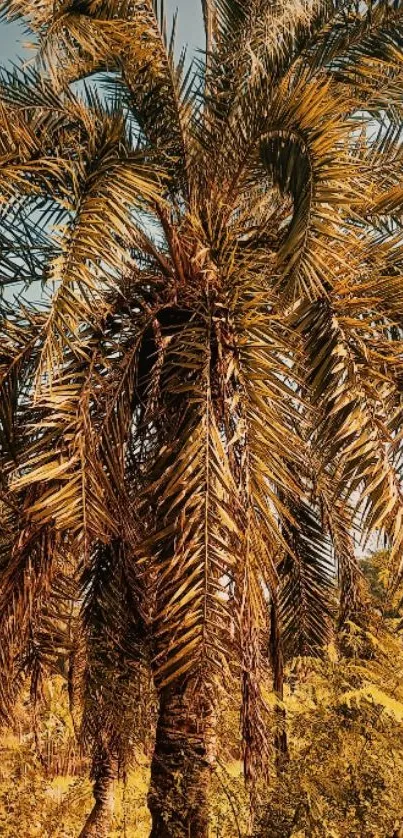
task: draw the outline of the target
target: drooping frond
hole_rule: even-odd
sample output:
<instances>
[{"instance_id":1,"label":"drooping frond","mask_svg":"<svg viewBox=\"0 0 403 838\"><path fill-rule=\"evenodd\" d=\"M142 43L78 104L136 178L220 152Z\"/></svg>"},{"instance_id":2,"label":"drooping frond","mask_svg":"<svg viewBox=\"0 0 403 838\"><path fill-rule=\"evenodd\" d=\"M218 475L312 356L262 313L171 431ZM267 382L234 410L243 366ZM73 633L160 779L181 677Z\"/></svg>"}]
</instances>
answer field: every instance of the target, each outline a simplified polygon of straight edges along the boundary
<instances>
[{"instance_id":1,"label":"drooping frond","mask_svg":"<svg viewBox=\"0 0 403 838\"><path fill-rule=\"evenodd\" d=\"M5 483L8 473L18 464L23 453L23 436L25 423L24 412L27 407L32 380L36 365L39 339L43 325L43 317L26 308L17 317L10 306L4 306L0 323L0 350L1 354L0 369L0 447L1 481Z\"/></svg>"},{"instance_id":2,"label":"drooping frond","mask_svg":"<svg viewBox=\"0 0 403 838\"><path fill-rule=\"evenodd\" d=\"M219 672L229 674L229 662L231 658L231 634L233 621L228 602L228 588L234 572L236 554L239 549L239 536L233 506L236 501L236 488L222 441L212 399L211 314L208 309L198 324L190 323L170 345L167 357L168 398L177 400L179 412L175 436L159 459L158 468L163 473L155 485L158 500L157 512L160 523L151 539L150 548L153 554L157 579L155 629L155 668L157 683L161 686L186 675L192 676L202 689L212 689ZM183 360L188 371L189 383L181 382L180 373Z\"/></svg>"},{"instance_id":3,"label":"drooping frond","mask_svg":"<svg viewBox=\"0 0 403 838\"><path fill-rule=\"evenodd\" d=\"M33 707L34 717L43 697L43 689L48 677L54 675L68 677L69 665L75 646L75 637L77 630L77 588L74 563L68 555L62 554L56 557L56 565L48 588L30 621L29 640L25 651L21 656L22 673L30 678L30 696Z\"/></svg>"},{"instance_id":4,"label":"drooping frond","mask_svg":"<svg viewBox=\"0 0 403 838\"><path fill-rule=\"evenodd\" d=\"M1 674L0 713L3 720L9 721L12 716L14 706L21 684L21 680L29 664L32 629L44 599L46 597L55 567L57 553L60 548L54 535L45 531L33 537L28 531L19 532L17 527L18 521L14 519L2 533L2 560L0 593L1 609L0 629L1 645Z\"/></svg>"},{"instance_id":5,"label":"drooping frond","mask_svg":"<svg viewBox=\"0 0 403 838\"><path fill-rule=\"evenodd\" d=\"M125 482L125 454L138 401L137 386L142 341L149 317L137 315L131 324L129 317L131 311L130 302L118 294L115 304L109 303L107 315L98 321L98 332L88 331L87 356L82 357L71 351L63 357L63 376L36 408L35 434L21 464L21 474L14 481L14 487L37 486L38 490L29 511L32 520L41 526L52 525L74 537L85 550L89 549L93 539L105 539L125 529L128 538L134 522L128 518L121 522L121 513L128 498ZM120 329L125 319L126 326L119 338L115 337L116 328Z\"/></svg>"},{"instance_id":6,"label":"drooping frond","mask_svg":"<svg viewBox=\"0 0 403 838\"><path fill-rule=\"evenodd\" d=\"M300 503L293 511L297 526L291 529L289 539L290 551L283 559L278 571L281 582L279 592L279 615L282 633L282 644L284 656L288 659L298 656L314 656L321 653L331 640L332 613L335 606L335 568L329 538L325 535L317 512L307 503Z\"/></svg>"},{"instance_id":7,"label":"drooping frond","mask_svg":"<svg viewBox=\"0 0 403 838\"><path fill-rule=\"evenodd\" d=\"M164 15L152 1L111 3L103 2L73 3L56 8L51 2L32 8L11 5L10 13L32 15L31 21L39 35L41 57L59 86L103 70L116 71L121 81L143 136L159 151L164 148L165 163L170 165L175 178L175 186L188 191L186 165L188 146L188 108L187 104L188 74L184 71L184 57L176 63L174 51L174 31L171 39L167 39Z\"/></svg>"},{"instance_id":8,"label":"drooping frond","mask_svg":"<svg viewBox=\"0 0 403 838\"><path fill-rule=\"evenodd\" d=\"M360 333L365 323L360 318L354 319L351 314L339 315L324 301L318 301L301 309L298 327L305 333L311 368L310 378L313 389L313 395L320 411L317 432L317 444L325 463L332 466L338 486L337 493L348 490L350 496L357 491L361 500L364 530L368 534L383 527L393 540L395 558L401 554L401 532L402 498L400 482L393 460L393 447L388 424L388 404L395 387L376 362L368 367L369 347L365 352Z\"/></svg>"},{"instance_id":9,"label":"drooping frond","mask_svg":"<svg viewBox=\"0 0 403 838\"><path fill-rule=\"evenodd\" d=\"M145 682L147 659L147 627L139 605L140 585L135 590L128 581L127 562L131 561L123 544L116 541L107 546L99 545L95 548L89 564L83 571L81 582L82 602L81 628L84 638L84 664L81 674L83 700L82 733L83 740L93 748L95 755L101 750L117 755L123 765L130 756L134 741L140 741L143 734L140 724L141 702L141 690ZM129 729L132 742L126 734Z\"/></svg>"}]
</instances>

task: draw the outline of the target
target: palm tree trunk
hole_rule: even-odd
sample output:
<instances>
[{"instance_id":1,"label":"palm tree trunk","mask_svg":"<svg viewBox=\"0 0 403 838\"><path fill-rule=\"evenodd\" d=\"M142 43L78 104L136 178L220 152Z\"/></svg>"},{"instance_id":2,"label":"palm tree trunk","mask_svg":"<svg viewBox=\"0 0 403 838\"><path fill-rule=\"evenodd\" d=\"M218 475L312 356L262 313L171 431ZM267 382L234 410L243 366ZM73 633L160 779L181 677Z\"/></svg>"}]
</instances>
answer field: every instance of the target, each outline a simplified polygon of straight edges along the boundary
<instances>
[{"instance_id":1,"label":"palm tree trunk","mask_svg":"<svg viewBox=\"0 0 403 838\"><path fill-rule=\"evenodd\" d=\"M278 605L277 600L275 597L271 602L270 617L270 634L269 651L273 672L273 690L277 698L282 702L284 698L284 663L282 641L278 613ZM278 726L274 739L274 744L276 756L276 767L279 773L289 760L288 742L286 728L286 717L285 710L277 706L276 711Z\"/></svg>"},{"instance_id":2,"label":"palm tree trunk","mask_svg":"<svg viewBox=\"0 0 403 838\"><path fill-rule=\"evenodd\" d=\"M148 803L152 818L152 827L150 838L188 838L192 836L199 838L207 838L209 830L209 790L216 749L215 732L215 711L210 701L202 701L189 685L175 684L163 689L160 698L160 706L151 771L151 783L148 799Z\"/></svg>"},{"instance_id":3,"label":"palm tree trunk","mask_svg":"<svg viewBox=\"0 0 403 838\"><path fill-rule=\"evenodd\" d=\"M95 801L93 808L80 834L79 838L108 838L111 829L114 807L114 784L118 774L118 761L116 757L108 753L104 753L102 756L97 758L93 774L95 778L93 790Z\"/></svg>"}]
</instances>

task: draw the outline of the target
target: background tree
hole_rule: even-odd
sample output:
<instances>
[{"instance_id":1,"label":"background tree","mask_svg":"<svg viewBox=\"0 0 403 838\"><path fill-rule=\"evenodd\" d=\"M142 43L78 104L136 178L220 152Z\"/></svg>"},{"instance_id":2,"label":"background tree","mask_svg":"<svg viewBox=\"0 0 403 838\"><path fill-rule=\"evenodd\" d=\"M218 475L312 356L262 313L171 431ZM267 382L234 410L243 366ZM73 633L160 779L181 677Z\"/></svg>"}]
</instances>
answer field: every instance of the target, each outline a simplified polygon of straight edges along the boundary
<instances>
[{"instance_id":1,"label":"background tree","mask_svg":"<svg viewBox=\"0 0 403 838\"><path fill-rule=\"evenodd\" d=\"M0 86L2 230L6 279L40 277L51 289L40 311L5 312L1 324L1 459L4 503L19 513L2 575L3 714L11 712L22 670L30 668L26 652L61 555L68 550L81 577L87 657L100 631L114 666L119 666L119 629L114 628L116 598L126 603L123 624L130 628L129 661L139 660L139 649L148 643L159 708L149 799L153 836L208 835L210 781L215 759L217 712L221 695L242 681L245 776L252 783L269 747L261 680L267 668L270 600L271 655L276 691L281 695L282 661L297 654L316 654L330 641L338 603L344 620L359 608L359 575L352 546L357 521L364 538L381 529L389 542L392 579L399 571L403 538L400 482L402 261L401 208L402 3L274 3L258 0L205 3L207 58L187 72L152 0L89 0L85 3L3 1L0 6L10 18L23 16L39 40L37 69L4 72ZM98 731L94 733L96 792L110 777L115 735L108 739L109 757L100 759ZM105 97L88 86L74 94L71 84L102 71ZM119 542L122 548L110 555L112 597L104 580L106 554ZM105 667L93 665L90 673L101 680L88 689L103 692ZM106 699L104 726L112 706Z\"/></svg>"}]
</instances>

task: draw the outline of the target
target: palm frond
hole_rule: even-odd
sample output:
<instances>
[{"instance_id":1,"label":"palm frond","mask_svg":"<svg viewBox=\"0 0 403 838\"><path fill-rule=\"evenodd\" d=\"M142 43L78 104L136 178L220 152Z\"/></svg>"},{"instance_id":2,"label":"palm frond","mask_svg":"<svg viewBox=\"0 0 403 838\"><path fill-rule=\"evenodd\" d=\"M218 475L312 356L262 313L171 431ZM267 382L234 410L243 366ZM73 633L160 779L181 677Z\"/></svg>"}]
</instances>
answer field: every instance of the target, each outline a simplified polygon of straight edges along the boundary
<instances>
[{"instance_id":1,"label":"palm frond","mask_svg":"<svg viewBox=\"0 0 403 838\"><path fill-rule=\"evenodd\" d=\"M16 467L24 449L23 440L23 430L26 419L21 420L26 408L34 370L36 366L38 350L38 341L44 321L43 316L28 308L22 309L17 315L11 307L4 305L0 325L0 351L1 355L0 370L0 458L3 481L11 469Z\"/></svg>"},{"instance_id":2,"label":"palm frond","mask_svg":"<svg viewBox=\"0 0 403 838\"><path fill-rule=\"evenodd\" d=\"M100 70L116 70L129 94L130 106L145 137L156 148L165 148L166 161L171 161L171 169L176 170L176 179L183 190L188 190L186 167L177 165L187 157L188 135L187 80L190 76L184 72L184 56L176 65L174 50L174 29L169 40L166 35L165 19L162 10L160 15L152 0L141 2L112 4L108 2L71 5L54 12L53 4L44 4L42 15L38 12L36 25L40 34L39 56L54 77L57 85L80 79ZM63 67L63 81L57 77L58 67Z\"/></svg>"},{"instance_id":3,"label":"palm frond","mask_svg":"<svg viewBox=\"0 0 403 838\"><path fill-rule=\"evenodd\" d=\"M45 531L34 535L27 530L20 532L17 527L18 523L15 519L8 525L8 536L2 544L2 554L7 557L2 563L0 597L2 605L0 625L1 647L1 677L0 710L3 720L10 721L27 664L30 660L29 652L32 635L32 628L51 581L55 566L55 560L59 547L57 539L54 535Z\"/></svg>"},{"instance_id":4,"label":"palm frond","mask_svg":"<svg viewBox=\"0 0 403 838\"><path fill-rule=\"evenodd\" d=\"M107 546L97 545L94 549L89 565L82 571L81 586L83 599L81 625L85 640L85 663L82 669L82 683L83 709L81 734L83 741L93 749L95 766L100 747L119 757L122 769L132 755L134 744L146 733L141 724L141 693L147 681L147 635L148 629L139 605L140 584L135 591L128 582L127 567L129 556L124 544L116 541Z\"/></svg>"},{"instance_id":5,"label":"palm frond","mask_svg":"<svg viewBox=\"0 0 403 838\"><path fill-rule=\"evenodd\" d=\"M321 653L330 641L332 634L332 618L335 605L335 570L330 541L324 532L316 510L307 503L300 503L293 511L297 526L291 529L289 538L290 552L284 557L278 570L281 583L279 590L279 616L282 629L282 647L286 660L298 656L314 656Z\"/></svg>"},{"instance_id":6,"label":"palm frond","mask_svg":"<svg viewBox=\"0 0 403 838\"><path fill-rule=\"evenodd\" d=\"M298 326L306 335L311 367L310 382L322 416L317 430L319 447L326 463L331 464L338 483L336 495L347 486L350 495L357 490L362 503L363 525L367 534L383 528L392 538L394 546L392 554L396 562L401 550L401 532L400 527L402 499L400 481L393 462L393 452L387 421L388 410L385 406L393 383L374 365L367 367L359 336L353 329L361 325L358 318L355 324L351 317L338 317L325 301L318 301L302 311Z\"/></svg>"},{"instance_id":7,"label":"palm frond","mask_svg":"<svg viewBox=\"0 0 403 838\"><path fill-rule=\"evenodd\" d=\"M152 537L150 546L158 573L158 581L155 626L156 653L154 663L156 680L160 687L184 676L192 676L202 688L212 689L217 672L229 671L232 620L229 608L227 588L233 572L239 535L231 501L236 495L233 479L212 404L212 386L209 353L211 326L208 319L196 324L190 324L180 335L180 343L172 341L167 357L167 364L173 366L168 379L169 391L178 397L185 387L191 397L188 410L185 401L175 441L168 446L160 465L162 475L156 484L160 520L164 524ZM176 367L175 356L180 351L186 358L186 366L193 378L188 385L180 384L180 367Z\"/></svg>"},{"instance_id":8,"label":"palm frond","mask_svg":"<svg viewBox=\"0 0 403 838\"><path fill-rule=\"evenodd\" d=\"M332 283L330 251L338 252L342 235L343 212L351 212L357 199L356 187L357 165L349 153L348 140L352 127L342 116L343 106L341 101L333 100L329 87L321 81L290 89L288 95L282 88L272 110L272 127L261 147L262 159L282 193L291 193L294 206L293 215L278 253L277 269L280 274L280 282L289 287L292 295L314 297L323 295ZM338 241L337 251L332 245L332 241ZM334 265L334 270L338 271L340 266Z\"/></svg>"},{"instance_id":9,"label":"palm frond","mask_svg":"<svg viewBox=\"0 0 403 838\"><path fill-rule=\"evenodd\" d=\"M347 4L344 8L336 9L334 16L316 34L307 48L303 57L314 70L323 68L345 84L360 84L360 75L364 84L371 84L371 78L365 70L370 64L374 70L376 65L383 62L387 65L390 61L396 59L401 41L402 9L400 3L394 3L387 0L381 0L377 3ZM367 81L363 79L367 74Z\"/></svg>"}]
</instances>

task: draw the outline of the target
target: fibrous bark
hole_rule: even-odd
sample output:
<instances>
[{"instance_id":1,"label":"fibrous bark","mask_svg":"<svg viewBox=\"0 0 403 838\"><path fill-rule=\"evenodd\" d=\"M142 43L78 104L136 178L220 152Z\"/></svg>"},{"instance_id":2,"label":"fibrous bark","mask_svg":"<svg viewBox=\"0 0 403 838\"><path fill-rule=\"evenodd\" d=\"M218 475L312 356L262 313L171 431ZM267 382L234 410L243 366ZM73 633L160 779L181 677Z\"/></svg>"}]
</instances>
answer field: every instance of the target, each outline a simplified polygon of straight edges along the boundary
<instances>
[{"instance_id":1,"label":"fibrous bark","mask_svg":"<svg viewBox=\"0 0 403 838\"><path fill-rule=\"evenodd\" d=\"M79 838L108 838L112 825L114 806L114 784L118 774L118 760L114 755L104 752L102 756L98 756L96 763L93 770L94 780L93 792L95 801L93 808L80 834Z\"/></svg>"},{"instance_id":2,"label":"fibrous bark","mask_svg":"<svg viewBox=\"0 0 403 838\"><path fill-rule=\"evenodd\" d=\"M209 790L215 755L215 717L213 703L199 697L191 686L174 684L164 689L160 696L160 708L151 773L151 783L148 802L152 818L152 827L150 838L188 838L192 836L199 838L207 838L209 827L209 808L208 804Z\"/></svg>"}]
</instances>

